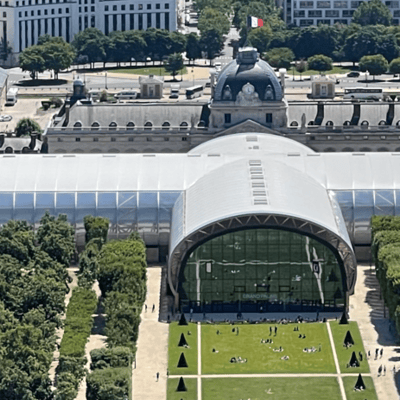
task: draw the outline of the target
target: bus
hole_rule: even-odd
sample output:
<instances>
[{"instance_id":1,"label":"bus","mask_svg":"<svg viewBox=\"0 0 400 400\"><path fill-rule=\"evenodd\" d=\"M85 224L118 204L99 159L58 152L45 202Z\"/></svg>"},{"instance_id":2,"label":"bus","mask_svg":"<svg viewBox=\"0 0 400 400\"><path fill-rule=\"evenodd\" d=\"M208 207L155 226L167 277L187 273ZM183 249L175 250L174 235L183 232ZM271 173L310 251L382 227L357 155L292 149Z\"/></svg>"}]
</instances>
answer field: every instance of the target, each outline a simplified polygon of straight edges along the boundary
<instances>
[{"instance_id":1,"label":"bus","mask_svg":"<svg viewBox=\"0 0 400 400\"><path fill-rule=\"evenodd\" d=\"M384 96L382 88L354 87L356 88L345 88L344 90L344 94L343 99L348 99L369 100L374 100L376 101L383 100Z\"/></svg>"},{"instance_id":2,"label":"bus","mask_svg":"<svg viewBox=\"0 0 400 400\"><path fill-rule=\"evenodd\" d=\"M8 106L12 106L17 102L18 88L10 88L7 92L6 96L6 100L5 105Z\"/></svg>"},{"instance_id":3,"label":"bus","mask_svg":"<svg viewBox=\"0 0 400 400\"><path fill-rule=\"evenodd\" d=\"M203 95L203 91L204 89L202 85L197 85L199 86L194 86L186 89L186 98L188 99L192 99L197 97L201 97Z\"/></svg>"}]
</instances>

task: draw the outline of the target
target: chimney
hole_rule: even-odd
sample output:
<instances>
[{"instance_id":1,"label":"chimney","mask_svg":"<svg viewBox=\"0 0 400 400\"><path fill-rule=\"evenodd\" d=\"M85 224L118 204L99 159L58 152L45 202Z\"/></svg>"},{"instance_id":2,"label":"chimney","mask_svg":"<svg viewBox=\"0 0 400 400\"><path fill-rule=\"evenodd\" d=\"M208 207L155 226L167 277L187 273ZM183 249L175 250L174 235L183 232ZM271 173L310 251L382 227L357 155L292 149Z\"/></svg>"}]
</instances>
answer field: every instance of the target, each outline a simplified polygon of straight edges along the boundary
<instances>
[{"instance_id":1,"label":"chimney","mask_svg":"<svg viewBox=\"0 0 400 400\"><path fill-rule=\"evenodd\" d=\"M288 71L284 68L280 68L279 71L280 81L282 89L282 93L284 97L285 94L285 76L287 72Z\"/></svg>"},{"instance_id":2,"label":"chimney","mask_svg":"<svg viewBox=\"0 0 400 400\"><path fill-rule=\"evenodd\" d=\"M36 142L38 135L38 133L36 132L32 132L30 138L31 136L31 140L29 146L29 147L32 151L34 150L36 146Z\"/></svg>"},{"instance_id":3,"label":"chimney","mask_svg":"<svg viewBox=\"0 0 400 400\"><path fill-rule=\"evenodd\" d=\"M2 133L0 135L0 148L3 147L5 140L5 135L6 134Z\"/></svg>"}]
</instances>

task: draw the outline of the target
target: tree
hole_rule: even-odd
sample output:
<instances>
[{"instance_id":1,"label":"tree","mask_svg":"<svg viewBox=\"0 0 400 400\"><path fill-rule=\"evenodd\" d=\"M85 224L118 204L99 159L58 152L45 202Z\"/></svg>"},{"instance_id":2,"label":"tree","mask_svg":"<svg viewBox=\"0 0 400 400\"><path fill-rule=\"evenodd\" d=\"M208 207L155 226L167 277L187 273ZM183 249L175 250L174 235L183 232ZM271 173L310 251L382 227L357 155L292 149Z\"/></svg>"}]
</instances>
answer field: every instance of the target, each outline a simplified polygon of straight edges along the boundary
<instances>
[{"instance_id":1,"label":"tree","mask_svg":"<svg viewBox=\"0 0 400 400\"><path fill-rule=\"evenodd\" d=\"M209 31L216 31L221 37L229 33L230 27L230 23L229 19L226 15L219 11L212 8L205 8L200 15L198 24L198 28L202 35Z\"/></svg>"},{"instance_id":2,"label":"tree","mask_svg":"<svg viewBox=\"0 0 400 400\"><path fill-rule=\"evenodd\" d=\"M333 60L329 57L319 54L308 58L307 62L308 64L308 68L314 70L321 71L319 72L331 70L332 68L332 64Z\"/></svg>"},{"instance_id":3,"label":"tree","mask_svg":"<svg viewBox=\"0 0 400 400\"><path fill-rule=\"evenodd\" d=\"M58 79L58 75L59 71L65 69L69 68L73 61L75 57L75 52L72 46L68 43L61 37L54 37L46 41L43 45L43 56L45 63L45 69L54 71L54 79Z\"/></svg>"},{"instance_id":4,"label":"tree","mask_svg":"<svg viewBox=\"0 0 400 400\"><path fill-rule=\"evenodd\" d=\"M362 57L359 63L359 67L361 71L367 71L375 78L376 75L380 75L384 73L388 70L388 63L387 61L382 55L378 54L379 55L366 56Z\"/></svg>"},{"instance_id":5,"label":"tree","mask_svg":"<svg viewBox=\"0 0 400 400\"><path fill-rule=\"evenodd\" d=\"M7 43L4 39L4 37L3 36L0 40L0 59L4 61L6 61L8 58L11 53L12 55L12 48L7 40Z\"/></svg>"},{"instance_id":6,"label":"tree","mask_svg":"<svg viewBox=\"0 0 400 400\"><path fill-rule=\"evenodd\" d=\"M192 32L187 36L186 51L186 57L191 61L194 63L195 60L201 58L200 38L196 33Z\"/></svg>"},{"instance_id":7,"label":"tree","mask_svg":"<svg viewBox=\"0 0 400 400\"><path fill-rule=\"evenodd\" d=\"M299 61L295 63L295 67L296 71L300 73L300 80L301 78L301 74L306 71L308 66L307 65L306 61L302 60Z\"/></svg>"},{"instance_id":8,"label":"tree","mask_svg":"<svg viewBox=\"0 0 400 400\"><path fill-rule=\"evenodd\" d=\"M184 66L183 61L182 55L178 53L175 53L168 56L168 60L165 64L164 62L165 70L172 75L175 81L175 77Z\"/></svg>"},{"instance_id":9,"label":"tree","mask_svg":"<svg viewBox=\"0 0 400 400\"><path fill-rule=\"evenodd\" d=\"M211 60L222 50L224 41L222 35L216 30L212 29L201 33L200 41L200 47L202 51L206 54L206 58L210 60L210 66L211 64Z\"/></svg>"},{"instance_id":10,"label":"tree","mask_svg":"<svg viewBox=\"0 0 400 400\"><path fill-rule=\"evenodd\" d=\"M124 32L125 36L126 44L126 51L129 56L129 61L133 59L137 61L144 59L145 55L146 47L146 43L141 32L142 31L133 30Z\"/></svg>"},{"instance_id":11,"label":"tree","mask_svg":"<svg viewBox=\"0 0 400 400\"><path fill-rule=\"evenodd\" d=\"M389 65L389 70L393 75L398 74L400 74L400 58L396 58L391 61Z\"/></svg>"},{"instance_id":12,"label":"tree","mask_svg":"<svg viewBox=\"0 0 400 400\"><path fill-rule=\"evenodd\" d=\"M23 50L19 56L19 60L21 69L30 73L31 79L37 79L38 73L44 72L46 68L45 65L45 61L43 55L43 46L32 46L27 48Z\"/></svg>"},{"instance_id":13,"label":"tree","mask_svg":"<svg viewBox=\"0 0 400 400\"><path fill-rule=\"evenodd\" d=\"M92 67L95 61L104 60L107 55L107 47L109 42L109 38L102 33L99 29L95 28L88 28L75 35L73 40L72 45L75 49L78 56L86 56L88 60Z\"/></svg>"},{"instance_id":14,"label":"tree","mask_svg":"<svg viewBox=\"0 0 400 400\"><path fill-rule=\"evenodd\" d=\"M250 44L254 47L261 53L265 52L266 51L273 36L272 31L269 26L265 26L253 29L249 32L247 37Z\"/></svg>"},{"instance_id":15,"label":"tree","mask_svg":"<svg viewBox=\"0 0 400 400\"><path fill-rule=\"evenodd\" d=\"M392 16L389 8L385 5L379 0L371 0L362 2L354 13L353 16L352 22L365 26L366 25L390 25L392 21Z\"/></svg>"},{"instance_id":16,"label":"tree","mask_svg":"<svg viewBox=\"0 0 400 400\"><path fill-rule=\"evenodd\" d=\"M265 60L274 68L284 68L289 69L294 59L294 54L292 50L288 48L274 48L265 53L264 56Z\"/></svg>"},{"instance_id":17,"label":"tree","mask_svg":"<svg viewBox=\"0 0 400 400\"><path fill-rule=\"evenodd\" d=\"M15 133L17 137L25 136L29 136L34 132L41 133L42 131L38 123L32 119L28 118L23 118L18 121L18 122L15 129Z\"/></svg>"}]
</instances>

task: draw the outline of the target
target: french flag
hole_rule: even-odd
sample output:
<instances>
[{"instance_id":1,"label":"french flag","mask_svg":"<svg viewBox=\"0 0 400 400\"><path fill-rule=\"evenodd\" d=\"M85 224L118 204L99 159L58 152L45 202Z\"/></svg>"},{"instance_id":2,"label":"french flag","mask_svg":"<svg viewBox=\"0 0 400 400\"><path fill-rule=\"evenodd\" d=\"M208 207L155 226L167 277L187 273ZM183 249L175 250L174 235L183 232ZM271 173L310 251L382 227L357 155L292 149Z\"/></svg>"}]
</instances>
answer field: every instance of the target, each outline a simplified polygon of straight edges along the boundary
<instances>
[{"instance_id":1,"label":"french flag","mask_svg":"<svg viewBox=\"0 0 400 400\"><path fill-rule=\"evenodd\" d=\"M253 16L248 16L247 19L247 27L249 28L253 28L262 27L263 25L263 20Z\"/></svg>"}]
</instances>

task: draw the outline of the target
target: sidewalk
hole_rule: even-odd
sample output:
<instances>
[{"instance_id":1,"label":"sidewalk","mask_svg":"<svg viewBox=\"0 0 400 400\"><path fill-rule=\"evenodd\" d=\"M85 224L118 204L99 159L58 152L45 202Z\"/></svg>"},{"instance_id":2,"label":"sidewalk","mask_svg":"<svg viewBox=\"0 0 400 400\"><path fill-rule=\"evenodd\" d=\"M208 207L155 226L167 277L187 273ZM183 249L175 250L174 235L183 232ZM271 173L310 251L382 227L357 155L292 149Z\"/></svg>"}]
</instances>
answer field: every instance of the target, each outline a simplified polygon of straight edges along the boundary
<instances>
[{"instance_id":1,"label":"sidewalk","mask_svg":"<svg viewBox=\"0 0 400 400\"><path fill-rule=\"evenodd\" d=\"M371 351L371 356L369 363L377 394L379 400L395 400L400 398L395 386L394 377L392 370L395 365L398 371L400 367L400 359L395 335L389 331L389 323L386 310L386 318L384 315L383 300L380 300L380 290L378 282L375 275L375 271L373 267L365 266L358 266L357 271L358 275L354 295L350 297L350 319L357 321L364 344L366 352ZM383 355L382 359L374 360L375 348L383 349ZM380 365L385 365L387 371L385 376L378 377L377 372Z\"/></svg>"},{"instance_id":2,"label":"sidewalk","mask_svg":"<svg viewBox=\"0 0 400 400\"><path fill-rule=\"evenodd\" d=\"M168 361L168 336L169 324L159 322L160 289L161 281L161 267L148 267L147 272L147 296L145 304L147 304L147 313L144 306L141 315L141 321L139 329L139 335L137 343L136 369L133 369L133 382L132 386L133 390L133 400L166 400L166 394L167 378L166 374ZM156 383L156 373L160 372L160 379ZM152 312L153 303L156 311Z\"/></svg>"}]
</instances>

